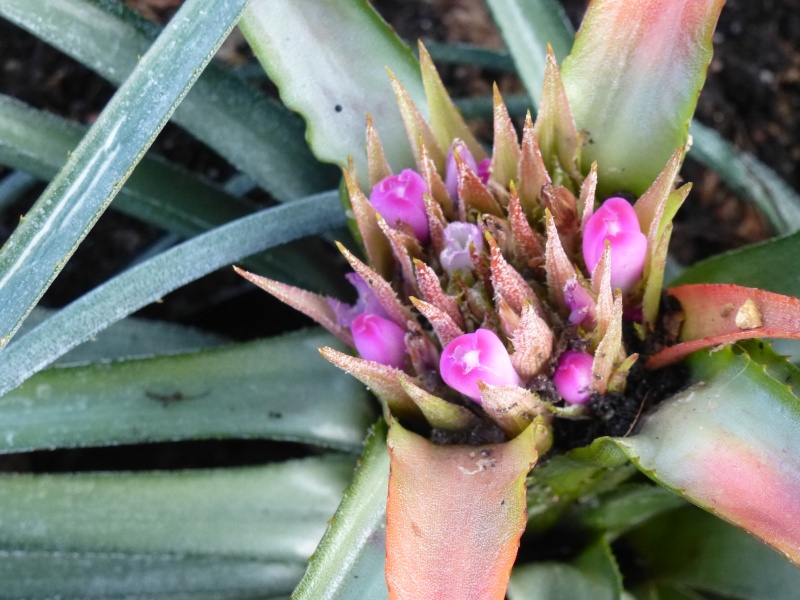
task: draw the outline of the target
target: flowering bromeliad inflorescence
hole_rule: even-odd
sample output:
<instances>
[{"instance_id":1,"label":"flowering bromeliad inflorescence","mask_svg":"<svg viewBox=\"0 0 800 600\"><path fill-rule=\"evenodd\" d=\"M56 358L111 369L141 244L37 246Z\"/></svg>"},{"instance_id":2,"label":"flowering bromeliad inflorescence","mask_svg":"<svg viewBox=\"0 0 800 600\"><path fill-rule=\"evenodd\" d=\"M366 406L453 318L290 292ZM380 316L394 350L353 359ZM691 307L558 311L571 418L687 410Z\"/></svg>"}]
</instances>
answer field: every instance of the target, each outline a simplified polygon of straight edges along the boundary
<instances>
[{"instance_id":1,"label":"flowering bromeliad inflorescence","mask_svg":"<svg viewBox=\"0 0 800 600\"><path fill-rule=\"evenodd\" d=\"M640 340L654 327L666 254L659 252L670 232L669 221L688 191L688 185L675 193L672 184L682 155L679 148L651 189L634 202L614 196L596 208L597 169L582 177L579 167L581 140L569 110L556 61L549 55L545 84L554 90L541 106L536 123L528 115L520 141L499 93L495 90L495 139L490 158L472 135L452 105L430 59L421 48L423 76L429 96L441 105L430 112L441 117L429 125L397 79L391 79L417 161L416 168L392 174L371 119L367 124L367 147L370 190L361 190L353 167L345 171L349 202L368 262L341 248L354 271L349 277L359 296L352 306L251 275L247 276L285 302L305 312L359 352L360 359L326 348L324 356L366 383L384 403L388 413L420 431L428 427L442 440L474 440L474 421L484 421L483 442L515 437L535 419L548 430L554 417L590 418L592 396L625 392L627 374L638 358L623 343L638 330ZM549 146L544 152L538 139L546 139Z\"/></svg>"}]
</instances>

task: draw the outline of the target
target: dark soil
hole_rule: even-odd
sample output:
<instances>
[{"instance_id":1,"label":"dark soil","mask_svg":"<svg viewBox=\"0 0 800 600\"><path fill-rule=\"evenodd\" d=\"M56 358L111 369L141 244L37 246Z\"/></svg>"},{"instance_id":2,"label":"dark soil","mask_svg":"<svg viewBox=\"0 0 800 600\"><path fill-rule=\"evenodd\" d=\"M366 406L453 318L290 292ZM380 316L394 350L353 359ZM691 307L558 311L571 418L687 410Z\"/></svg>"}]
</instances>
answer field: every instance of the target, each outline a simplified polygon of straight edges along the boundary
<instances>
[{"instance_id":1,"label":"dark soil","mask_svg":"<svg viewBox=\"0 0 800 600\"><path fill-rule=\"evenodd\" d=\"M800 159L800 0L727 0L715 39L715 55L697 111L698 119L774 169L795 189L800 188L800 174L794 168ZM33 106L90 125L114 92L114 88L91 72L19 29L0 19L0 92L17 98ZM696 184L676 223L672 247L681 262L690 263L713 253L765 238L769 233L762 216L723 185L717 176L688 159L682 175ZM228 269L170 295L163 303L144 310L144 316L188 322L228 334L234 339L267 335L279 327L295 327L304 322L274 302L268 310L278 316L268 323L263 317L268 300L262 292L246 290ZM100 220L44 298L44 305L60 307L130 265L142 252L162 237L163 233L109 210ZM502 42L481 0L375 0L376 7L405 39L431 39L502 48ZM252 456L269 458L272 453L257 443L230 444L226 459L218 457L218 446L207 447L204 461L193 460L202 444L153 445L139 464L124 459L126 449L115 449L109 462L86 450L45 455L41 453L2 460L0 470L51 470L145 466L155 468L252 462ZM168 125L154 144L153 150L209 179L222 183L235 172L224 160L175 126ZM488 94L495 78L504 92L522 91L518 80L512 75L461 66L442 68L447 83L457 96ZM42 189L40 185L0 215L0 239L5 239ZM130 0L148 18L164 22L175 11L181 0ZM586 0L562 0L571 21L579 23ZM236 64L250 58L240 45L230 44L225 59ZM163 450L171 459L158 458ZM0 179L8 172L0 168ZM480 133L488 131L479 124Z\"/></svg>"}]
</instances>

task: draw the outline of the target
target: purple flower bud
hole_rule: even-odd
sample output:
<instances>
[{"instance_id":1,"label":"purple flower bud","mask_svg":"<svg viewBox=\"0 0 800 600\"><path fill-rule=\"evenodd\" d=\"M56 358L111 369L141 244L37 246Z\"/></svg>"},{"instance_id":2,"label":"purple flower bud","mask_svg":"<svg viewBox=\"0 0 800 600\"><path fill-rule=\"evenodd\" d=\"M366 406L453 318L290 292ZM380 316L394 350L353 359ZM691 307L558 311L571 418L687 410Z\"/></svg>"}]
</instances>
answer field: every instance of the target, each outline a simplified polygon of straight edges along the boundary
<instances>
[{"instance_id":1,"label":"purple flower bud","mask_svg":"<svg viewBox=\"0 0 800 600\"><path fill-rule=\"evenodd\" d=\"M351 328L356 349L364 359L397 368L402 368L404 364L404 357L406 353L405 336L405 331L400 327L391 321L375 314L362 313L353 320Z\"/></svg>"},{"instance_id":2,"label":"purple flower bud","mask_svg":"<svg viewBox=\"0 0 800 600\"><path fill-rule=\"evenodd\" d=\"M586 403L593 392L591 388L593 381L592 368L594 359L592 355L584 352L570 350L563 353L559 359L558 366L553 377L553 381L557 391L568 404L581 404Z\"/></svg>"},{"instance_id":3,"label":"purple flower bud","mask_svg":"<svg viewBox=\"0 0 800 600\"><path fill-rule=\"evenodd\" d=\"M391 227L395 227L398 221L403 222L409 225L420 242L426 243L430 238L429 226L424 199L427 189L424 179L413 170L405 169L400 174L389 176L378 183L373 189L370 196L370 202L375 209L387 222Z\"/></svg>"},{"instance_id":4,"label":"purple flower bud","mask_svg":"<svg viewBox=\"0 0 800 600\"><path fill-rule=\"evenodd\" d=\"M489 157L480 161L477 165L477 174L481 181L484 185L488 183L490 176L491 163L492 161Z\"/></svg>"},{"instance_id":5,"label":"purple flower bud","mask_svg":"<svg viewBox=\"0 0 800 600\"><path fill-rule=\"evenodd\" d=\"M478 329L473 333L460 335L446 346L440 358L440 372L444 383L480 404L481 394L478 384L479 381L492 385L504 386L520 384L520 380L512 365L509 355L504 345L494 332L486 329Z\"/></svg>"},{"instance_id":6,"label":"purple flower bud","mask_svg":"<svg viewBox=\"0 0 800 600\"><path fill-rule=\"evenodd\" d=\"M601 258L605 248L605 240L609 241L611 248L611 286L628 292L641 278L647 255L647 237L642 233L634 208L623 198L615 197L607 200L589 219L583 233L583 254L586 265L590 272L593 272Z\"/></svg>"},{"instance_id":7,"label":"purple flower bud","mask_svg":"<svg viewBox=\"0 0 800 600\"><path fill-rule=\"evenodd\" d=\"M476 251L480 252L483 247L483 237L478 226L470 223L462 222L452 222L443 229L445 247L440 255L440 262L447 273L452 276L456 271L471 272L473 267L470 251L470 245L474 246Z\"/></svg>"},{"instance_id":8,"label":"purple flower bud","mask_svg":"<svg viewBox=\"0 0 800 600\"><path fill-rule=\"evenodd\" d=\"M594 312L596 303L589 293L576 279L573 278L566 281L563 291L565 304L571 312L568 319L571 324L578 325L586 324L589 327L593 326L595 321Z\"/></svg>"},{"instance_id":9,"label":"purple flower bud","mask_svg":"<svg viewBox=\"0 0 800 600\"><path fill-rule=\"evenodd\" d=\"M460 140L455 140L448 151L446 159L446 164L445 183L447 191L451 198L458 199L458 172L457 163L454 154L454 150L457 152L461 160L471 169L477 173L478 171L478 166L472 154L464 142Z\"/></svg>"},{"instance_id":10,"label":"purple flower bud","mask_svg":"<svg viewBox=\"0 0 800 600\"><path fill-rule=\"evenodd\" d=\"M354 287L358 294L358 298L354 305L349 305L337 299L328 297L327 302L334 312L337 322L339 326L350 328L355 318L362 313L368 313L377 315L388 319L388 315L378 299L374 293L361 276L356 273L348 273L345 276Z\"/></svg>"}]
</instances>

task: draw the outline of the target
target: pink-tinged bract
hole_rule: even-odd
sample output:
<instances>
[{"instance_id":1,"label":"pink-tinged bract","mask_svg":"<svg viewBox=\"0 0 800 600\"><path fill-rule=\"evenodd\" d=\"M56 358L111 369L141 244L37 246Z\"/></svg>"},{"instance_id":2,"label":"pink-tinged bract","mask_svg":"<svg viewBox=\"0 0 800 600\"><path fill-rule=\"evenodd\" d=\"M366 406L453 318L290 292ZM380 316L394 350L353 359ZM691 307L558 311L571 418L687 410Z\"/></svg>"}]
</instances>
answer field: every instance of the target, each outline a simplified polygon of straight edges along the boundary
<instances>
[{"instance_id":1,"label":"pink-tinged bract","mask_svg":"<svg viewBox=\"0 0 800 600\"><path fill-rule=\"evenodd\" d=\"M405 336L405 331L393 322L375 314L363 313L354 319L351 328L356 349L364 359L397 368L402 368L404 364L404 358L406 353Z\"/></svg>"},{"instance_id":2,"label":"pink-tinged bract","mask_svg":"<svg viewBox=\"0 0 800 600\"><path fill-rule=\"evenodd\" d=\"M470 223L462 222L452 222L443 229L445 246L440 255L440 261L445 271L452 276L457 271L467 272L473 270L473 264L470 252L470 245L474 246L476 251L480 252L483 247L483 237L478 226Z\"/></svg>"},{"instance_id":3,"label":"pink-tinged bract","mask_svg":"<svg viewBox=\"0 0 800 600\"><path fill-rule=\"evenodd\" d=\"M446 170L445 183L448 194L454 199L458 198L458 172L457 163L454 155L454 151L458 153L459 158L474 172L480 176L478 170L478 166L472 154L465 143L460 140L456 140L448 151L446 159Z\"/></svg>"},{"instance_id":4,"label":"pink-tinged bract","mask_svg":"<svg viewBox=\"0 0 800 600\"><path fill-rule=\"evenodd\" d=\"M399 221L409 225L420 242L425 243L429 240L430 234L424 199L427 189L425 182L421 175L410 169L405 169L400 173L381 180L373 189L370 195L370 202L375 209L386 221L391 227L396 228Z\"/></svg>"},{"instance_id":5,"label":"pink-tinged bract","mask_svg":"<svg viewBox=\"0 0 800 600\"><path fill-rule=\"evenodd\" d=\"M626 293L641 279L647 256L647 238L641 231L638 219L632 206L624 198L614 197L609 199L588 219L583 232L583 242L582 246L584 259L589 273L593 272L601 258L607 241L611 247L611 286L619 289Z\"/></svg>"},{"instance_id":6,"label":"pink-tinged bract","mask_svg":"<svg viewBox=\"0 0 800 600\"><path fill-rule=\"evenodd\" d=\"M560 357L558 366L553 377L553 381L557 391L568 404L583 404L587 402L592 393L591 385L593 381L592 372L594 357L590 354L584 352L569 350Z\"/></svg>"},{"instance_id":7,"label":"pink-tinged bract","mask_svg":"<svg viewBox=\"0 0 800 600\"><path fill-rule=\"evenodd\" d=\"M505 346L494 332L481 328L472 333L461 335L447 345L440 358L440 374L447 385L475 401L481 403L481 392L478 385L479 381L492 385L502 386L519 385L520 379L513 367L509 354Z\"/></svg>"}]
</instances>

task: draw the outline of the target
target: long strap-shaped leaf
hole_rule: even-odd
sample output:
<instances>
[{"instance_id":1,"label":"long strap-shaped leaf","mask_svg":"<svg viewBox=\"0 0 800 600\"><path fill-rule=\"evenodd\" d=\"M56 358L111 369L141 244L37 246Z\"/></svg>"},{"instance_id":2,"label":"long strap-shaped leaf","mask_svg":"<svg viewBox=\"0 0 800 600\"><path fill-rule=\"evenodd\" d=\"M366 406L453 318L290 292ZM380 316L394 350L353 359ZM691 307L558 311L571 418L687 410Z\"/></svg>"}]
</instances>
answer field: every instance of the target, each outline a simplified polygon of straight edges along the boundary
<instances>
[{"instance_id":1,"label":"long strap-shaped leaf","mask_svg":"<svg viewBox=\"0 0 800 600\"><path fill-rule=\"evenodd\" d=\"M185 354L45 370L0 399L0 453L69 447L118 445L189 439L254 438L293 441L359 453L366 430L375 418L375 407L363 385L316 355L309 356L309 348L341 344L318 330ZM324 423L325 427L312 427L310 423Z\"/></svg>"},{"instance_id":2,"label":"long strap-shaped leaf","mask_svg":"<svg viewBox=\"0 0 800 600\"><path fill-rule=\"evenodd\" d=\"M316 234L344 224L345 218L336 192L328 192L289 204L265 210L203 234L132 268L70 304L53 317L24 336L3 352L3 359L0 363L0 395L9 391L67 351L105 327L185 284L228 264L260 251L306 236Z\"/></svg>"},{"instance_id":3,"label":"long strap-shaped leaf","mask_svg":"<svg viewBox=\"0 0 800 600\"><path fill-rule=\"evenodd\" d=\"M174 115L174 121L211 147L281 201L292 200L332 187L335 182L335 173L326 169L315 160L304 142L302 123L283 106L267 98L213 62L203 73ZM160 30L157 26L139 17L121 3L101 0L49 0L45 2L30 2L26 0L4 0L0 5L0 15L26 29L84 64L116 85L122 84L148 49ZM206 1L206 15L198 17L200 21L223 18L222 6Z\"/></svg>"},{"instance_id":4,"label":"long strap-shaped leaf","mask_svg":"<svg viewBox=\"0 0 800 600\"><path fill-rule=\"evenodd\" d=\"M189 0L177 13L168 27L142 59L133 73L104 110L63 169L48 187L0 252L0 349L8 343L24 318L47 288L121 187L198 75L237 20L249 0L220 0L214 3L212 13L207 0Z\"/></svg>"},{"instance_id":5,"label":"long strap-shaped leaf","mask_svg":"<svg viewBox=\"0 0 800 600\"><path fill-rule=\"evenodd\" d=\"M366 183L365 120L369 112L380 135L389 163L396 170L415 164L386 69L390 68L407 89L412 98L423 111L426 105L418 64L409 50L365 0L255 0L244 14L241 26L257 56L281 92L282 100L306 119L308 141L316 155L323 160L346 166L347 156L352 155L362 183Z\"/></svg>"}]
</instances>

